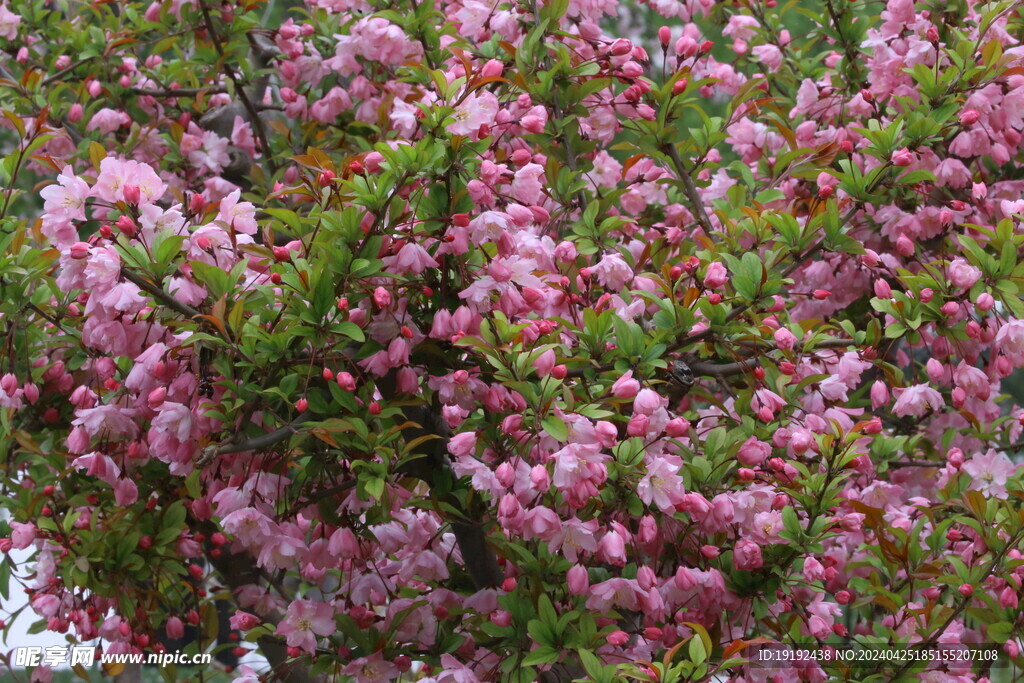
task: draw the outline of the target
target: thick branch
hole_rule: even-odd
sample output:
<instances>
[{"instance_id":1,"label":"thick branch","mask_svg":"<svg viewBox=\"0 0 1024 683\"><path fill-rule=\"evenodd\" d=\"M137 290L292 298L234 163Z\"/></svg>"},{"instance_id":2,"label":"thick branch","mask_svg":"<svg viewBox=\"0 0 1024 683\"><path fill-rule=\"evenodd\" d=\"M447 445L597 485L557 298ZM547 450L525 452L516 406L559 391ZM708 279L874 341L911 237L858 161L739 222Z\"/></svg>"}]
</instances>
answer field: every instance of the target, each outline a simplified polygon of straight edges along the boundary
<instances>
[{"instance_id":1,"label":"thick branch","mask_svg":"<svg viewBox=\"0 0 1024 683\"><path fill-rule=\"evenodd\" d=\"M271 636L261 636L257 641L260 651L266 658L273 670L273 680L289 683L315 683L319 680L310 674L305 668L289 660L286 644L279 638ZM208 556L209 560L224 580L231 592L233 599L238 590L247 585L259 583L259 576L256 571L254 559L246 552L235 553L225 552L226 546L219 557ZM277 610L264 617L266 621L276 624L284 619L284 615ZM211 533L218 530L210 526Z\"/></svg>"},{"instance_id":2,"label":"thick branch","mask_svg":"<svg viewBox=\"0 0 1024 683\"><path fill-rule=\"evenodd\" d=\"M269 145L262 119L250 99L243 84L235 73L233 68L225 58L224 50L213 23L205 2L200 1L200 7L206 28L223 65L224 72L235 86L236 93L249 116L263 153L263 158L271 171L271 175L275 174L277 169Z\"/></svg>"},{"instance_id":3,"label":"thick branch","mask_svg":"<svg viewBox=\"0 0 1024 683\"><path fill-rule=\"evenodd\" d=\"M406 443L420 441L414 452L422 457L410 461L404 468L405 473L425 481L433 488L441 484L443 489L450 491L454 488L454 474L451 469L448 454L448 442L453 433L434 406L403 406L403 412L407 420L415 425L402 430L402 436ZM458 509L460 520L452 520L451 526L465 564L477 589L498 586L504 576L493 551L487 542L483 528L472 511L464 509L460 500L453 496L446 496L445 502ZM396 370L377 381L377 387L385 400L392 401L396 394Z\"/></svg>"}]
</instances>

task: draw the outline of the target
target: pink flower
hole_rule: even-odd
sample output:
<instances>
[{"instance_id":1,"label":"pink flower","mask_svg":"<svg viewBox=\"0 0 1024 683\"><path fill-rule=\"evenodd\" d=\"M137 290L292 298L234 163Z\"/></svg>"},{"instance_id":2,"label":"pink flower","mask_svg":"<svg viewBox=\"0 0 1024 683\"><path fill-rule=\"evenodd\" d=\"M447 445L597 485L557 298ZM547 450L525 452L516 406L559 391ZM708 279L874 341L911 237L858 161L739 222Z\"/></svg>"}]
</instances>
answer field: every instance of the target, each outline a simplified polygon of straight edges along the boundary
<instances>
[{"instance_id":1,"label":"pink flower","mask_svg":"<svg viewBox=\"0 0 1024 683\"><path fill-rule=\"evenodd\" d=\"M633 270L618 253L604 256L596 265L591 268L591 272L595 275L602 286L617 292L623 289L634 277Z\"/></svg>"},{"instance_id":2,"label":"pink flower","mask_svg":"<svg viewBox=\"0 0 1024 683\"><path fill-rule=\"evenodd\" d=\"M797 340L796 336L792 334L789 330L783 327L775 331L773 336L777 346L781 350L792 350Z\"/></svg>"},{"instance_id":3,"label":"pink flower","mask_svg":"<svg viewBox=\"0 0 1024 683\"><path fill-rule=\"evenodd\" d=\"M288 646L298 647L310 653L316 652L316 636L327 636L335 633L336 627L333 608L328 603L319 603L303 599L292 602L288 607L286 618L277 625L277 634L285 636Z\"/></svg>"},{"instance_id":4,"label":"pink flower","mask_svg":"<svg viewBox=\"0 0 1024 683\"><path fill-rule=\"evenodd\" d=\"M393 268L400 273L409 273L418 275L428 268L434 268L438 267L438 263L427 251L424 247L414 242L407 242L402 248L394 259Z\"/></svg>"},{"instance_id":5,"label":"pink flower","mask_svg":"<svg viewBox=\"0 0 1024 683\"><path fill-rule=\"evenodd\" d=\"M948 275L950 283L961 289L969 289L981 276L981 271L977 268L970 265L964 258L956 258L950 264L948 268Z\"/></svg>"},{"instance_id":6,"label":"pink flower","mask_svg":"<svg viewBox=\"0 0 1024 683\"><path fill-rule=\"evenodd\" d=\"M448 125L447 130L450 135L476 136L480 128L485 124L492 124L499 108L499 103L494 94L485 91L470 96L457 106L454 113L454 121Z\"/></svg>"},{"instance_id":7,"label":"pink flower","mask_svg":"<svg viewBox=\"0 0 1024 683\"><path fill-rule=\"evenodd\" d=\"M748 467L753 467L763 462L771 453L771 446L768 444L751 436L740 448L737 454L737 459L744 465Z\"/></svg>"},{"instance_id":8,"label":"pink flower","mask_svg":"<svg viewBox=\"0 0 1024 683\"><path fill-rule=\"evenodd\" d=\"M62 172L57 179L59 184L46 186L39 193L44 200L44 210L50 214L54 214L63 218L81 220L85 220L85 213L84 209L86 200L90 195L91 191L87 183L75 175L70 166L65 166Z\"/></svg>"},{"instance_id":9,"label":"pink flower","mask_svg":"<svg viewBox=\"0 0 1024 683\"><path fill-rule=\"evenodd\" d=\"M763 566L763 560L760 547L755 542L748 539L741 539L735 544L733 557L736 568L743 571L753 571Z\"/></svg>"},{"instance_id":10,"label":"pink flower","mask_svg":"<svg viewBox=\"0 0 1024 683\"><path fill-rule=\"evenodd\" d=\"M939 410L944 406L944 401L940 393L927 384L919 384L900 390L893 411L899 417L909 416L920 417L930 410L934 411Z\"/></svg>"},{"instance_id":11,"label":"pink flower","mask_svg":"<svg viewBox=\"0 0 1024 683\"><path fill-rule=\"evenodd\" d=\"M673 513L676 505L682 501L685 491L683 480L678 474L679 466L672 464L668 459L659 457L652 457L647 465L646 474L637 485L637 494L644 503L648 505L654 504L662 511L669 514Z\"/></svg>"},{"instance_id":12,"label":"pink flower","mask_svg":"<svg viewBox=\"0 0 1024 683\"><path fill-rule=\"evenodd\" d=\"M1001 353L1009 359L1015 366L1019 367L1024 364L1024 321L1020 320L1012 319L1000 328L996 336L995 341Z\"/></svg>"},{"instance_id":13,"label":"pink flower","mask_svg":"<svg viewBox=\"0 0 1024 683\"><path fill-rule=\"evenodd\" d=\"M586 603L586 608L602 613L606 612L613 608L617 607L629 610L635 610L639 609L642 592L635 581L623 578L613 578L591 586L590 595Z\"/></svg>"},{"instance_id":14,"label":"pink flower","mask_svg":"<svg viewBox=\"0 0 1024 683\"><path fill-rule=\"evenodd\" d=\"M9 10L6 4L0 5L0 37L6 38L7 40L12 41L16 38L19 25L21 21L21 16L13 13Z\"/></svg>"},{"instance_id":15,"label":"pink flower","mask_svg":"<svg viewBox=\"0 0 1024 683\"><path fill-rule=\"evenodd\" d=\"M229 232L242 233L250 236L257 232L258 226L255 216L257 211L252 203L240 201L240 190L236 189L221 200L216 222Z\"/></svg>"},{"instance_id":16,"label":"pink flower","mask_svg":"<svg viewBox=\"0 0 1024 683\"><path fill-rule=\"evenodd\" d=\"M138 187L140 195L140 204L147 204L155 202L161 198L166 190L166 185L150 166L132 160L124 161L108 157L101 161L100 172L93 190L94 194L104 201L115 202L124 200L123 189L125 185L133 185Z\"/></svg>"},{"instance_id":17,"label":"pink flower","mask_svg":"<svg viewBox=\"0 0 1024 683\"><path fill-rule=\"evenodd\" d=\"M1010 460L1006 454L990 449L984 454L976 454L969 460L965 462L962 468L972 479L970 489L978 490L989 496L1002 499L1007 499L1006 484L1009 478L1016 474L1018 467Z\"/></svg>"}]
</instances>

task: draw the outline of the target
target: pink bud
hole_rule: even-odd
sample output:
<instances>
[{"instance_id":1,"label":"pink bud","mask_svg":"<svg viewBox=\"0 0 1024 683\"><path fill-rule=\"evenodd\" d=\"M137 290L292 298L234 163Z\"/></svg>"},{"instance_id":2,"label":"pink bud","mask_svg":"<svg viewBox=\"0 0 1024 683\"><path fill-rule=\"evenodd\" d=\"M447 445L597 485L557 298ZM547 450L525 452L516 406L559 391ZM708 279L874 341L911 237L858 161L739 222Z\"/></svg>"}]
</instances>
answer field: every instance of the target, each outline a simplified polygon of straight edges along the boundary
<instances>
[{"instance_id":1,"label":"pink bud","mask_svg":"<svg viewBox=\"0 0 1024 683\"><path fill-rule=\"evenodd\" d=\"M892 295L892 291L890 285L883 279L876 279L874 283L874 290L876 297L883 299L891 299Z\"/></svg>"},{"instance_id":2,"label":"pink bud","mask_svg":"<svg viewBox=\"0 0 1024 683\"><path fill-rule=\"evenodd\" d=\"M970 584L964 583L959 586L958 591L965 597L971 597L974 592L974 587Z\"/></svg>"},{"instance_id":3,"label":"pink bud","mask_svg":"<svg viewBox=\"0 0 1024 683\"><path fill-rule=\"evenodd\" d=\"M492 59L485 63L480 72L482 77L499 77L502 75L504 67L503 63L494 59Z\"/></svg>"},{"instance_id":4,"label":"pink bud","mask_svg":"<svg viewBox=\"0 0 1024 683\"><path fill-rule=\"evenodd\" d=\"M550 479L546 468L542 465L537 464L530 470L530 479L534 489L541 491L547 491L550 486Z\"/></svg>"},{"instance_id":5,"label":"pink bud","mask_svg":"<svg viewBox=\"0 0 1024 683\"><path fill-rule=\"evenodd\" d=\"M133 237L137 231L137 227L134 221L128 215L121 215L116 222L116 227L124 234L129 237Z\"/></svg>"},{"instance_id":6,"label":"pink bud","mask_svg":"<svg viewBox=\"0 0 1024 683\"><path fill-rule=\"evenodd\" d=\"M356 384L355 380L351 374L343 371L337 374L336 381L339 387L346 391L353 392L356 388Z\"/></svg>"},{"instance_id":7,"label":"pink bud","mask_svg":"<svg viewBox=\"0 0 1024 683\"><path fill-rule=\"evenodd\" d=\"M956 315L959 309L959 305L956 302L950 301L942 305L940 309L941 312L948 317Z\"/></svg>"},{"instance_id":8,"label":"pink bud","mask_svg":"<svg viewBox=\"0 0 1024 683\"><path fill-rule=\"evenodd\" d=\"M610 46L609 51L612 55L619 56L623 56L629 54L632 50L633 47L631 42L627 39L619 38L614 41Z\"/></svg>"},{"instance_id":9,"label":"pink bud","mask_svg":"<svg viewBox=\"0 0 1024 683\"><path fill-rule=\"evenodd\" d=\"M506 416L502 422L501 429L503 433L509 435L521 429L523 416L518 414Z\"/></svg>"},{"instance_id":10,"label":"pink bud","mask_svg":"<svg viewBox=\"0 0 1024 683\"><path fill-rule=\"evenodd\" d=\"M689 430L690 425L688 420L678 417L671 420L666 424L665 429L666 434L673 438L678 438L684 436Z\"/></svg>"},{"instance_id":11,"label":"pink bud","mask_svg":"<svg viewBox=\"0 0 1024 683\"><path fill-rule=\"evenodd\" d=\"M814 298L818 300L823 300L828 298L831 296L831 292L828 290L820 289L816 289L813 293Z\"/></svg>"},{"instance_id":12,"label":"pink bud","mask_svg":"<svg viewBox=\"0 0 1024 683\"><path fill-rule=\"evenodd\" d=\"M836 600L838 604L843 605L849 604L852 598L851 594L845 590L839 590L835 595Z\"/></svg>"},{"instance_id":13,"label":"pink bud","mask_svg":"<svg viewBox=\"0 0 1024 683\"><path fill-rule=\"evenodd\" d=\"M641 437L646 436L650 428L650 419L647 415L639 414L634 414L627 424L627 434L631 437Z\"/></svg>"},{"instance_id":14,"label":"pink bud","mask_svg":"<svg viewBox=\"0 0 1024 683\"><path fill-rule=\"evenodd\" d=\"M983 292L976 298L976 307L982 311L988 312L994 307L995 303L994 297L987 292Z\"/></svg>"},{"instance_id":15,"label":"pink bud","mask_svg":"<svg viewBox=\"0 0 1024 683\"><path fill-rule=\"evenodd\" d=\"M541 354L538 358L534 360L533 365L536 369L539 377L545 377L550 374L552 369L555 365L556 359L555 353L552 349L548 349Z\"/></svg>"},{"instance_id":16,"label":"pink bud","mask_svg":"<svg viewBox=\"0 0 1024 683\"><path fill-rule=\"evenodd\" d=\"M959 469L963 464L965 460L965 456L961 449L957 448L951 448L948 452L946 457L949 464L955 468Z\"/></svg>"},{"instance_id":17,"label":"pink bud","mask_svg":"<svg viewBox=\"0 0 1024 683\"><path fill-rule=\"evenodd\" d=\"M67 116L69 123L76 123L83 118L83 108L81 104L76 102L69 109Z\"/></svg>"},{"instance_id":18,"label":"pink bud","mask_svg":"<svg viewBox=\"0 0 1024 683\"><path fill-rule=\"evenodd\" d=\"M589 577L586 568L576 563L568 570L566 578L568 588L570 593L574 595L581 595L586 594L589 590Z\"/></svg>"},{"instance_id":19,"label":"pink bud","mask_svg":"<svg viewBox=\"0 0 1024 683\"><path fill-rule=\"evenodd\" d=\"M872 409L876 410L880 407L888 403L890 397L887 385L881 380L876 380L873 384L870 391L870 395L872 403Z\"/></svg>"},{"instance_id":20,"label":"pink bud","mask_svg":"<svg viewBox=\"0 0 1024 683\"><path fill-rule=\"evenodd\" d=\"M80 260L89 256L90 252L90 245L85 242L75 242L70 248L69 252L72 259Z\"/></svg>"},{"instance_id":21,"label":"pink bud","mask_svg":"<svg viewBox=\"0 0 1024 683\"><path fill-rule=\"evenodd\" d=\"M961 113L959 120L960 125L965 126L970 126L977 122L980 118L980 115L978 111L972 109L968 109Z\"/></svg>"},{"instance_id":22,"label":"pink bud","mask_svg":"<svg viewBox=\"0 0 1024 683\"><path fill-rule=\"evenodd\" d=\"M194 214L199 214L205 209L206 201L202 195L198 194L193 194L190 199L189 204L190 211Z\"/></svg>"},{"instance_id":23,"label":"pink bud","mask_svg":"<svg viewBox=\"0 0 1024 683\"><path fill-rule=\"evenodd\" d=\"M666 26L661 26L658 31L658 36L659 40L663 47L667 48L667 47L671 40L671 31L670 27Z\"/></svg>"},{"instance_id":24,"label":"pink bud","mask_svg":"<svg viewBox=\"0 0 1024 683\"><path fill-rule=\"evenodd\" d=\"M123 198L128 204L137 205L141 200L141 193L138 185L130 184L123 185Z\"/></svg>"},{"instance_id":25,"label":"pink bud","mask_svg":"<svg viewBox=\"0 0 1024 683\"><path fill-rule=\"evenodd\" d=\"M167 621L165 629L168 636L172 639L181 639L184 635L184 625L180 618L176 617L170 617Z\"/></svg>"},{"instance_id":26,"label":"pink bud","mask_svg":"<svg viewBox=\"0 0 1024 683\"><path fill-rule=\"evenodd\" d=\"M91 97L95 98L99 96L102 92L102 87L99 82L94 80L90 80L87 85L87 91Z\"/></svg>"},{"instance_id":27,"label":"pink bud","mask_svg":"<svg viewBox=\"0 0 1024 683\"><path fill-rule=\"evenodd\" d=\"M915 160L914 154L907 148L905 147L893 153L891 160L894 165L900 167L906 167L911 165Z\"/></svg>"},{"instance_id":28,"label":"pink bud","mask_svg":"<svg viewBox=\"0 0 1024 683\"><path fill-rule=\"evenodd\" d=\"M389 291L383 287L378 287L374 290L373 297L374 301L379 308L386 308L391 302L391 295Z\"/></svg>"},{"instance_id":29,"label":"pink bud","mask_svg":"<svg viewBox=\"0 0 1024 683\"><path fill-rule=\"evenodd\" d=\"M629 641L629 635L619 629L609 634L606 639L608 644L616 647L624 645Z\"/></svg>"},{"instance_id":30,"label":"pink bud","mask_svg":"<svg viewBox=\"0 0 1024 683\"><path fill-rule=\"evenodd\" d=\"M161 406L166 399L167 391L166 387L158 387L149 392L147 398L147 402L151 408L155 409Z\"/></svg>"},{"instance_id":31,"label":"pink bud","mask_svg":"<svg viewBox=\"0 0 1024 683\"><path fill-rule=\"evenodd\" d=\"M499 484L505 488L512 486L515 481L515 472L511 465L507 462L503 462L495 469L495 476Z\"/></svg>"},{"instance_id":32,"label":"pink bud","mask_svg":"<svg viewBox=\"0 0 1024 683\"><path fill-rule=\"evenodd\" d=\"M999 602L1002 607L1016 610L1019 602L1017 592L1008 584L999 595Z\"/></svg>"},{"instance_id":33,"label":"pink bud","mask_svg":"<svg viewBox=\"0 0 1024 683\"><path fill-rule=\"evenodd\" d=\"M930 288L925 288L919 293L919 298L922 303L929 303L933 299L934 295L934 291Z\"/></svg>"},{"instance_id":34,"label":"pink bud","mask_svg":"<svg viewBox=\"0 0 1024 683\"><path fill-rule=\"evenodd\" d=\"M718 547L710 545L703 545L700 549L701 555L708 559L712 559L716 558L720 555L721 551Z\"/></svg>"}]
</instances>

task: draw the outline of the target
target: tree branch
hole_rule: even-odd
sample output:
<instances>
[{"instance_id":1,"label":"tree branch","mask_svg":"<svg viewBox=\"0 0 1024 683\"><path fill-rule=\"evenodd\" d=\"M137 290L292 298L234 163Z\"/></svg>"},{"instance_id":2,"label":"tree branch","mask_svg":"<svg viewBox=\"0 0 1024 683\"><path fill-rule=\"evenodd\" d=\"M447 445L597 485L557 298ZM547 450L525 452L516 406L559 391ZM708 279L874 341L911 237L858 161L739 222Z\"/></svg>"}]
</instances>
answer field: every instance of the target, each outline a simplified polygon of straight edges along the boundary
<instances>
[{"instance_id":1,"label":"tree branch","mask_svg":"<svg viewBox=\"0 0 1024 683\"><path fill-rule=\"evenodd\" d=\"M178 301L170 294L165 291L159 286L130 271L126 267L122 267L120 271L121 276L136 285L141 289L152 295L162 303L173 310L191 319L201 315L200 311L188 305Z\"/></svg>"},{"instance_id":2,"label":"tree branch","mask_svg":"<svg viewBox=\"0 0 1024 683\"><path fill-rule=\"evenodd\" d=\"M211 462L215 456L253 450L258 451L270 448L298 433L300 425L310 419L309 413L300 416L290 423L271 432L239 442L228 442L223 444L207 446L203 451L201 457L196 463L197 467L202 467Z\"/></svg>"},{"instance_id":3,"label":"tree branch","mask_svg":"<svg viewBox=\"0 0 1024 683\"><path fill-rule=\"evenodd\" d=\"M193 97L202 93L215 94L221 94L226 92L226 88L222 86L206 86L208 87L169 89L130 88L131 93L139 95L158 97Z\"/></svg>"},{"instance_id":4,"label":"tree branch","mask_svg":"<svg viewBox=\"0 0 1024 683\"><path fill-rule=\"evenodd\" d=\"M262 119L250 100L244 86L234 72L234 68L226 61L223 47L214 26L206 2L200 0L199 4L206 28L223 65L224 72L235 86L235 90L242 104L250 116L252 125L260 142L263 159L271 171L271 175L275 174L277 169L269 145Z\"/></svg>"},{"instance_id":5,"label":"tree branch","mask_svg":"<svg viewBox=\"0 0 1024 683\"><path fill-rule=\"evenodd\" d=\"M662 148L663 152L668 155L679 178L683 185L685 193L697 220L706 231L711 229L711 223L691 174L687 170L674 144L665 144Z\"/></svg>"},{"instance_id":6,"label":"tree branch","mask_svg":"<svg viewBox=\"0 0 1024 683\"><path fill-rule=\"evenodd\" d=\"M272 667L274 680L284 683L315 683L320 679L313 676L303 667L294 662L289 661L286 644L279 638L267 635L258 638L257 643L260 650ZM234 599L237 591L247 585L259 583L259 577L253 559L248 552L231 553L226 545L219 557L213 557L208 554L207 558L225 581ZM285 616L276 610L266 616L265 621L276 624L283 620ZM218 529L211 524L207 526L211 534Z\"/></svg>"}]
</instances>

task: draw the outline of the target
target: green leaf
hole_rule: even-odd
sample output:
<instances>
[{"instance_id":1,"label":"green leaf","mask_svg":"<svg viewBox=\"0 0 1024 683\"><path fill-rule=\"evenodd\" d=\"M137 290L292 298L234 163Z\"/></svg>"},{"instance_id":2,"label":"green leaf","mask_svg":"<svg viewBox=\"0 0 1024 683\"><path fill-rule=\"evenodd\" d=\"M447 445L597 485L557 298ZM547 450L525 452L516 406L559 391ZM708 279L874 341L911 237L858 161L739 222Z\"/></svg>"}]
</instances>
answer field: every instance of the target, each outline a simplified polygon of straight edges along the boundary
<instances>
[{"instance_id":1,"label":"green leaf","mask_svg":"<svg viewBox=\"0 0 1024 683\"><path fill-rule=\"evenodd\" d=\"M543 419L541 423L545 431L553 438L557 441L562 442L568 440L568 429L564 421L555 415L551 415Z\"/></svg>"}]
</instances>

